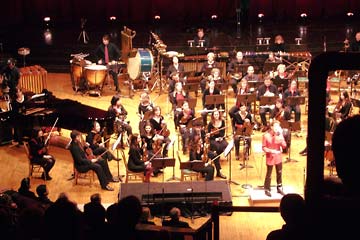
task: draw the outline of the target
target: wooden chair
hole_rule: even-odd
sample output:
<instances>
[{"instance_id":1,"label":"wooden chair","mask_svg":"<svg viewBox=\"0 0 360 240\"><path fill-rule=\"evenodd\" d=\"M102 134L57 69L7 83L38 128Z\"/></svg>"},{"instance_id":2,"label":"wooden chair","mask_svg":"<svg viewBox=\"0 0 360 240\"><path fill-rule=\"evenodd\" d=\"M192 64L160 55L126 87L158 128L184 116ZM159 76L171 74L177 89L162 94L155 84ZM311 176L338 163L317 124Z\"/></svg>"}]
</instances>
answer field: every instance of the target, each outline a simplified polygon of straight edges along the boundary
<instances>
[{"instance_id":1,"label":"wooden chair","mask_svg":"<svg viewBox=\"0 0 360 240\"><path fill-rule=\"evenodd\" d=\"M195 180L199 180L200 173L189 169L179 169L181 170L181 174L180 181L186 181L188 179L192 181L193 179L193 177L197 179ZM177 151L177 156L179 163L180 167L181 165L181 161L182 163L180 156L179 151Z\"/></svg>"},{"instance_id":2,"label":"wooden chair","mask_svg":"<svg viewBox=\"0 0 360 240\"><path fill-rule=\"evenodd\" d=\"M124 151L121 149L119 149L123 163L126 170L125 183L127 183L132 180L135 181L140 181L144 182L145 178L144 176L144 172L134 172L128 169L128 166L126 157Z\"/></svg>"},{"instance_id":3,"label":"wooden chair","mask_svg":"<svg viewBox=\"0 0 360 240\"><path fill-rule=\"evenodd\" d=\"M34 174L40 175L40 176L45 172L43 168L40 164L33 163L31 162L30 153L29 143L28 142L24 142L24 146L25 150L29 163L29 177L33 177Z\"/></svg>"},{"instance_id":4,"label":"wooden chair","mask_svg":"<svg viewBox=\"0 0 360 240\"><path fill-rule=\"evenodd\" d=\"M73 169L74 173L74 184L77 185L81 185L80 183L80 179L83 180L88 180L88 185L91 187L94 181L95 177L95 172L92 170L90 170L86 172L82 173L77 170L74 165ZM85 183L81 183L84 185L85 185Z\"/></svg>"}]
</instances>

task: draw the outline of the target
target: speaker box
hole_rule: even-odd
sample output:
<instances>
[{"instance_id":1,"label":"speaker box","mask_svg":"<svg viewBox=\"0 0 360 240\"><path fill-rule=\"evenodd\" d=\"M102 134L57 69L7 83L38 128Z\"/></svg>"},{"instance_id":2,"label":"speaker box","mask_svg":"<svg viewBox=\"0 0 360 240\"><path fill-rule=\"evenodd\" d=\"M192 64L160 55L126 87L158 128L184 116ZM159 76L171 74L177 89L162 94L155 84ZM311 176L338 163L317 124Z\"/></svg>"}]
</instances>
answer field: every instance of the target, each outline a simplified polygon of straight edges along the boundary
<instances>
[{"instance_id":1,"label":"speaker box","mask_svg":"<svg viewBox=\"0 0 360 240\"><path fill-rule=\"evenodd\" d=\"M180 208L183 216L185 217L206 215L210 213L212 204L216 201L219 205L228 206L232 206L232 202L230 188L227 181L189 181L185 182L171 182L131 183L120 183L119 199L131 195L133 195L139 198L143 206L147 206L150 208L153 215L167 215L172 207L176 207ZM232 213L221 213L228 215Z\"/></svg>"}]
</instances>

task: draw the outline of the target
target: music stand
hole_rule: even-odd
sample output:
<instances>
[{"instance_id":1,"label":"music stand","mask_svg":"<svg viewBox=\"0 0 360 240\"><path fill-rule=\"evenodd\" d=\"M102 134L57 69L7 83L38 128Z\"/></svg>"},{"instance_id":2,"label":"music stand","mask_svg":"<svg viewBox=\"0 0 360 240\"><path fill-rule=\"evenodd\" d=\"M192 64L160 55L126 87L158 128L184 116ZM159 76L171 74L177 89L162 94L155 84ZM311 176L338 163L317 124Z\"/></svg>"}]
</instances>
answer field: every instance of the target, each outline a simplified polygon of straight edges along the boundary
<instances>
[{"instance_id":1,"label":"music stand","mask_svg":"<svg viewBox=\"0 0 360 240\"><path fill-rule=\"evenodd\" d=\"M238 103L245 102L246 105L250 104L256 101L256 94L254 93L250 93L252 94L240 94L236 96L237 100L236 100ZM256 107L254 103L254 112L255 114Z\"/></svg>"},{"instance_id":2,"label":"music stand","mask_svg":"<svg viewBox=\"0 0 360 240\"><path fill-rule=\"evenodd\" d=\"M277 68L280 63L281 65L281 62L265 62L263 68L263 73L269 72L272 71L272 72L276 71Z\"/></svg>"},{"instance_id":3,"label":"music stand","mask_svg":"<svg viewBox=\"0 0 360 240\"><path fill-rule=\"evenodd\" d=\"M155 158L151 160L152 166L154 168L163 169L167 167L174 167L175 165L175 158L166 157L164 158ZM164 183L164 175L165 175L164 173L162 179Z\"/></svg>"},{"instance_id":4,"label":"music stand","mask_svg":"<svg viewBox=\"0 0 360 240\"><path fill-rule=\"evenodd\" d=\"M233 74L230 75L232 75L236 73L241 73L243 78L247 72L248 67L252 65L248 64L240 64L242 65L235 66L234 69Z\"/></svg>"},{"instance_id":5,"label":"music stand","mask_svg":"<svg viewBox=\"0 0 360 240\"><path fill-rule=\"evenodd\" d=\"M225 96L223 95L206 95L205 98L205 106L212 105L214 105L215 108L218 108L217 105L224 104L225 104Z\"/></svg>"},{"instance_id":6,"label":"music stand","mask_svg":"<svg viewBox=\"0 0 360 240\"><path fill-rule=\"evenodd\" d=\"M232 176L231 172L232 166L231 161L232 163L231 158L231 154L228 153L230 153L234 146L234 140L232 139L228 144L223 153L226 158L228 159L229 165L229 178L228 182L229 184L232 183L236 185L241 185L235 181L232 180Z\"/></svg>"},{"instance_id":7,"label":"music stand","mask_svg":"<svg viewBox=\"0 0 360 240\"><path fill-rule=\"evenodd\" d=\"M254 91L261 85L264 83L261 81L248 81L248 84L250 89L254 89Z\"/></svg>"},{"instance_id":8,"label":"music stand","mask_svg":"<svg viewBox=\"0 0 360 240\"><path fill-rule=\"evenodd\" d=\"M260 104L261 106L270 105L274 105L276 101L278 98L278 96L260 96Z\"/></svg>"},{"instance_id":9,"label":"music stand","mask_svg":"<svg viewBox=\"0 0 360 240\"><path fill-rule=\"evenodd\" d=\"M193 160L195 161L181 162L180 165L180 169L188 169L198 172L205 167L205 163L203 161L199 160Z\"/></svg>"},{"instance_id":10,"label":"music stand","mask_svg":"<svg viewBox=\"0 0 360 240\"><path fill-rule=\"evenodd\" d=\"M286 98L286 104L290 106L298 105L302 105L305 104L305 97L303 96L290 96Z\"/></svg>"},{"instance_id":11,"label":"music stand","mask_svg":"<svg viewBox=\"0 0 360 240\"><path fill-rule=\"evenodd\" d=\"M289 83L289 79L287 78L273 78L272 80L274 85L276 85L278 89L279 90L279 89L282 90L278 92L281 92L282 93L287 86L288 88Z\"/></svg>"},{"instance_id":12,"label":"music stand","mask_svg":"<svg viewBox=\"0 0 360 240\"><path fill-rule=\"evenodd\" d=\"M296 131L301 129L300 125L300 121L294 122L296 121L282 121L281 123L281 127L283 128L287 128L289 131L290 140L289 138L290 146L288 146L288 156L285 162L286 163L294 162L298 162L297 160L293 159L291 159L291 142L292 137L291 135L293 130L295 130Z\"/></svg>"}]
</instances>

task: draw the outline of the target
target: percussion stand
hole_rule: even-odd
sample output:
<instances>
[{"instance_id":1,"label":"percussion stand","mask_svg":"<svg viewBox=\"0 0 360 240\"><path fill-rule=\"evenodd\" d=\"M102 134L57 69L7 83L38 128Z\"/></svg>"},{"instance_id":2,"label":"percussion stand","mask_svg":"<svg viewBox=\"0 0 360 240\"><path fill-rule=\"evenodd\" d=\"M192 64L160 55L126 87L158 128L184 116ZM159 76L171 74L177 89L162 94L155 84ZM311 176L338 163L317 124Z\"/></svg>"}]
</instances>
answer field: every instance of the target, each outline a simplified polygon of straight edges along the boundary
<instances>
[{"instance_id":1,"label":"percussion stand","mask_svg":"<svg viewBox=\"0 0 360 240\"><path fill-rule=\"evenodd\" d=\"M158 84L159 86L159 95L163 94L162 93L163 88L162 83L162 68L163 58L159 55L161 55L158 51L157 62L157 70L156 77L157 75L156 79L157 78L153 86L152 85L151 93Z\"/></svg>"}]
</instances>

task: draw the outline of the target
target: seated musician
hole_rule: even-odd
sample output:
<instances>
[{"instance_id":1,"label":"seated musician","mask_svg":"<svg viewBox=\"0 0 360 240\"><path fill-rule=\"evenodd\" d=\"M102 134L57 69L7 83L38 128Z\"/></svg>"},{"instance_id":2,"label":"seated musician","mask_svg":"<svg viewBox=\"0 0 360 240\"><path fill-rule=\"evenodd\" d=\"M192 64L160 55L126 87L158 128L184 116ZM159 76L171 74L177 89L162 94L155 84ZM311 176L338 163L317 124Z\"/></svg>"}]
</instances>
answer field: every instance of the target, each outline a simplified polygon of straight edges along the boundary
<instances>
[{"instance_id":1,"label":"seated musician","mask_svg":"<svg viewBox=\"0 0 360 240\"><path fill-rule=\"evenodd\" d=\"M350 99L350 97L347 91L345 90L340 93L340 97L338 103L337 103L333 113L332 115L336 122L336 124L340 123L340 122L348 117L350 113L352 107L352 103Z\"/></svg>"},{"instance_id":2,"label":"seated musician","mask_svg":"<svg viewBox=\"0 0 360 240\"><path fill-rule=\"evenodd\" d=\"M206 139L206 131L205 131L203 126L201 122L197 121L196 121L192 123L194 124L193 125L189 135L189 142L193 142L196 136L202 137L201 138L203 143Z\"/></svg>"},{"instance_id":3,"label":"seated musician","mask_svg":"<svg viewBox=\"0 0 360 240\"><path fill-rule=\"evenodd\" d=\"M259 86L258 90L257 95L258 100L260 100L260 97L264 96L269 97L278 96L278 90L277 88L271 81L270 75L265 75L264 78L264 82L263 84ZM263 127L262 131L266 131L269 129L266 117L266 113L269 112L270 116L270 118L273 118L274 114L274 107L276 107L272 104L268 104L264 105L260 105L259 108L259 113Z\"/></svg>"},{"instance_id":4,"label":"seated musician","mask_svg":"<svg viewBox=\"0 0 360 240\"><path fill-rule=\"evenodd\" d=\"M206 88L206 84L208 80L207 78L210 74L212 69L215 68L219 68L220 70L220 65L219 63L215 61L215 55L213 52L209 52L207 55L207 60L202 66L200 71L203 73L203 77L201 81L200 82L200 87L203 94Z\"/></svg>"},{"instance_id":5,"label":"seated musician","mask_svg":"<svg viewBox=\"0 0 360 240\"><path fill-rule=\"evenodd\" d=\"M132 133L132 128L129 123L130 122L125 120L127 116L128 112L125 109L120 100L120 95L114 95L111 100L111 104L108 109L108 117L115 119L114 122L114 128L116 133L119 134L123 133L125 131L127 132L128 138ZM122 148L123 146L123 142L121 142Z\"/></svg>"},{"instance_id":6,"label":"seated musician","mask_svg":"<svg viewBox=\"0 0 360 240\"><path fill-rule=\"evenodd\" d=\"M240 51L239 50L236 54L236 55L235 59L231 60L227 68L227 71L230 76L230 84L232 87L235 94L237 93L237 86L239 82L245 74L246 73L242 71L244 70L243 68L249 64L248 61L243 58L243 53Z\"/></svg>"},{"instance_id":7,"label":"seated musician","mask_svg":"<svg viewBox=\"0 0 360 240\"><path fill-rule=\"evenodd\" d=\"M225 139L225 122L222 118L220 112L217 110L212 113L211 121L208 126L207 131L207 135L209 136L210 144L210 149L211 151L215 151L218 155L223 153L228 144L226 140ZM220 172L221 168L220 163L216 163L216 160L215 162L215 166L217 171L217 175L216 176L221 178L225 178L227 177Z\"/></svg>"},{"instance_id":8,"label":"seated musician","mask_svg":"<svg viewBox=\"0 0 360 240\"><path fill-rule=\"evenodd\" d=\"M107 65L111 64L111 62L120 60L120 51L118 47L113 43L110 42L110 37L108 34L104 34L102 38L102 43L96 48L95 53L95 54L97 58L97 62L98 64ZM109 72L109 73L112 77L114 82L116 92L120 92L120 90L118 80L118 73L112 69L110 67Z\"/></svg>"},{"instance_id":9,"label":"seated musician","mask_svg":"<svg viewBox=\"0 0 360 240\"><path fill-rule=\"evenodd\" d=\"M197 171L202 173L205 177L205 181L208 181L213 180L214 176L214 167L207 161L210 161L216 157L216 154L212 151L208 151L208 146L202 142L202 140L200 136L196 136L191 143L191 147L189 153L189 157L190 157L189 161L192 161L199 160L204 162L204 167L200 169L192 169L193 171ZM219 159L214 160L215 161Z\"/></svg>"},{"instance_id":10,"label":"seated musician","mask_svg":"<svg viewBox=\"0 0 360 240\"><path fill-rule=\"evenodd\" d=\"M179 73L179 77L180 75L181 77L185 70L184 69L184 65L180 63L179 64L179 60L177 56L174 56L172 59L172 63L167 69L166 75L167 79L170 79L171 77L170 75L175 72Z\"/></svg>"},{"instance_id":11,"label":"seated musician","mask_svg":"<svg viewBox=\"0 0 360 240\"><path fill-rule=\"evenodd\" d=\"M140 102L138 106L138 110L137 115L138 115L140 119L139 124L139 128L140 136L142 133L143 135L144 125L147 119L148 121L149 115L150 114L152 114L153 110L153 103L151 102L149 94L147 92L143 92L140 96Z\"/></svg>"},{"instance_id":12,"label":"seated musician","mask_svg":"<svg viewBox=\"0 0 360 240\"><path fill-rule=\"evenodd\" d=\"M144 152L144 157L149 161L155 157L159 157L159 158L163 157L161 153L163 137L157 134L155 130L149 120L145 122L144 131L144 135L141 135L142 143L141 147L145 153ZM162 172L158 169L154 169L153 174L154 176L158 176L157 175Z\"/></svg>"},{"instance_id":13,"label":"seated musician","mask_svg":"<svg viewBox=\"0 0 360 240\"><path fill-rule=\"evenodd\" d=\"M251 136L248 135L248 131L247 128L252 128L252 117L250 113L247 110L246 104L243 102L241 103L240 104L240 110L236 113L235 114L233 118L233 130L234 134L235 152L236 160L240 159L239 155L240 141L242 138L244 141L248 141L249 147L251 143Z\"/></svg>"},{"instance_id":14,"label":"seated musician","mask_svg":"<svg viewBox=\"0 0 360 240\"><path fill-rule=\"evenodd\" d=\"M170 133L169 129L167 128L167 124L164 119L164 118L161 114L161 109L159 106L155 106L153 110L153 115L151 119L149 120L153 127L157 135L158 134L162 139L162 144L166 144L163 147L163 151L162 153L164 157L167 157L168 153L168 152L167 148L171 141L169 137Z\"/></svg>"},{"instance_id":15,"label":"seated musician","mask_svg":"<svg viewBox=\"0 0 360 240\"><path fill-rule=\"evenodd\" d=\"M284 39L282 35L279 34L275 36L273 45L270 46L270 51L273 52L286 52L285 49L285 44Z\"/></svg>"},{"instance_id":16,"label":"seated musician","mask_svg":"<svg viewBox=\"0 0 360 240\"><path fill-rule=\"evenodd\" d=\"M210 76L209 74L208 79L209 83L210 81L214 81L216 86L220 87L220 85L224 83L224 79L222 78L221 73L219 68L213 68L211 71Z\"/></svg>"},{"instance_id":17,"label":"seated musician","mask_svg":"<svg viewBox=\"0 0 360 240\"><path fill-rule=\"evenodd\" d=\"M246 82L256 82L260 81L260 79L258 75L256 74L255 73L254 67L251 65L249 66L248 66L246 74L243 78L244 79L248 81Z\"/></svg>"},{"instance_id":18,"label":"seated musician","mask_svg":"<svg viewBox=\"0 0 360 240\"><path fill-rule=\"evenodd\" d=\"M286 89L283 95L283 99L285 108L284 117L287 121L291 119L291 112L294 111L295 115L295 122L300 122L301 112L300 104L291 105L287 104L287 101L288 97L292 97L301 96L300 92L297 87L297 82L294 78L293 80L291 80L289 88Z\"/></svg>"},{"instance_id":19,"label":"seated musician","mask_svg":"<svg viewBox=\"0 0 360 240\"><path fill-rule=\"evenodd\" d=\"M111 173L107 161L101 158L97 158L94 156L88 155L85 151L83 144L82 143L81 134L78 130L73 130L70 135L72 140L69 149L73 158L74 162L74 166L77 171L81 173L87 172L91 170L95 171L100 183L101 188L105 190L111 191L115 190L110 186L109 187L109 182L117 182L120 180L113 178Z\"/></svg>"},{"instance_id":20,"label":"seated musician","mask_svg":"<svg viewBox=\"0 0 360 240\"><path fill-rule=\"evenodd\" d=\"M264 63L266 64L267 63L280 63L278 64L282 63L282 58L280 57L276 57L274 53L275 52L270 52L268 57L265 61Z\"/></svg>"},{"instance_id":21,"label":"seated musician","mask_svg":"<svg viewBox=\"0 0 360 240\"><path fill-rule=\"evenodd\" d=\"M42 179L47 180L51 180L52 178L49 174L50 171L53 167L56 161L54 157L52 155L48 154L48 150L47 146L49 138L45 139L44 136L43 132L40 127L35 127L32 131L32 136L29 142L29 147L30 159L31 163L40 164L44 170L44 172L41 177Z\"/></svg>"},{"instance_id":22,"label":"seated musician","mask_svg":"<svg viewBox=\"0 0 360 240\"><path fill-rule=\"evenodd\" d=\"M202 97L203 109L201 115L203 119L203 123L205 127L207 124L207 120L208 110L212 110L215 108L220 108L224 110L225 108L224 104L220 104L216 106L215 104L207 104L205 100L206 100L206 96L219 95L221 95L221 91L217 88L215 87L215 83L214 81L210 81L209 86L204 92Z\"/></svg>"},{"instance_id":23,"label":"seated musician","mask_svg":"<svg viewBox=\"0 0 360 240\"><path fill-rule=\"evenodd\" d=\"M87 133L86 139L86 143L88 143L92 151L95 156L100 156L104 159L110 161L114 159L115 160L119 161L121 159L116 158L105 146L105 144L103 140L104 132L104 128L102 131L99 122L95 121L92 123L92 127L91 132Z\"/></svg>"},{"instance_id":24,"label":"seated musician","mask_svg":"<svg viewBox=\"0 0 360 240\"><path fill-rule=\"evenodd\" d=\"M232 119L236 112L238 112L240 109L240 103L242 103L238 101L238 95L249 94L251 93L249 85L246 79L244 77L239 83L237 89L237 93L235 97L235 101L236 101L235 105L229 110L229 115ZM250 114L251 112L251 103L247 103L246 106L247 106L247 110Z\"/></svg>"},{"instance_id":25,"label":"seated musician","mask_svg":"<svg viewBox=\"0 0 360 240\"><path fill-rule=\"evenodd\" d=\"M286 67L285 64L279 64L277 67L277 71L274 72L273 78L273 82L278 88L278 90L279 94L283 94L285 90L288 86L288 81L292 76L286 71Z\"/></svg>"},{"instance_id":26,"label":"seated musician","mask_svg":"<svg viewBox=\"0 0 360 240\"><path fill-rule=\"evenodd\" d=\"M179 126L179 131L181 135L182 139L182 146L183 154L186 154L187 150L187 146L189 142L189 136L190 132L187 126L189 123L194 117L194 112L192 109L191 110L187 101L184 101L181 111L178 116L178 121L177 125Z\"/></svg>"},{"instance_id":27,"label":"seated musician","mask_svg":"<svg viewBox=\"0 0 360 240\"><path fill-rule=\"evenodd\" d=\"M144 172L145 179L144 181L149 183L151 174L153 171L153 169L150 161L147 161L147 156L144 155L144 149L140 147L141 140L142 142L141 136L136 133L130 137L130 145L128 161L128 169L133 172Z\"/></svg>"},{"instance_id":28,"label":"seated musician","mask_svg":"<svg viewBox=\"0 0 360 240\"><path fill-rule=\"evenodd\" d=\"M181 82L183 86L184 85L186 84L186 79L181 77L180 78L180 73L178 72L173 72L170 74L169 85L169 93L173 92L175 90L175 86L177 82Z\"/></svg>"},{"instance_id":29,"label":"seated musician","mask_svg":"<svg viewBox=\"0 0 360 240\"><path fill-rule=\"evenodd\" d=\"M188 97L188 93L187 93L183 90L183 86L181 82L179 82L175 84L175 90L169 95L169 99L172 105L172 108L174 112L174 120L175 128L177 128L177 120L180 110L179 108L178 110L178 102L180 102L186 100Z\"/></svg>"},{"instance_id":30,"label":"seated musician","mask_svg":"<svg viewBox=\"0 0 360 240\"><path fill-rule=\"evenodd\" d=\"M197 30L197 34L194 38L194 45L197 47L202 47L209 48L210 46L210 39L206 36L203 28L198 28Z\"/></svg>"}]
</instances>

